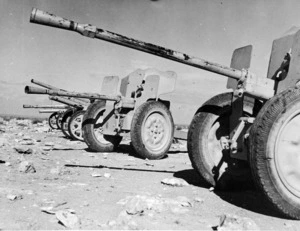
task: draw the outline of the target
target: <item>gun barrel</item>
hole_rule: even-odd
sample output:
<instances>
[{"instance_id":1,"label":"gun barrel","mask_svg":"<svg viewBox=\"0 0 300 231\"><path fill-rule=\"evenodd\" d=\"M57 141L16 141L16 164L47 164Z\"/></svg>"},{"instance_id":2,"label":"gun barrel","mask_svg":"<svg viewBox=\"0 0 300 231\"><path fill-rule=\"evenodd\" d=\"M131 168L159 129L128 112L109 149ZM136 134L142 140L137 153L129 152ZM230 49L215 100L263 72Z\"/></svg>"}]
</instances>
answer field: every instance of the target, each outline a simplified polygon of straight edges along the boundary
<instances>
[{"instance_id":1,"label":"gun barrel","mask_svg":"<svg viewBox=\"0 0 300 231\"><path fill-rule=\"evenodd\" d=\"M60 17L54 15L34 8L31 13L30 22L45 25L62 29L74 31L91 38L95 38L128 47L148 53L168 59L205 70L232 78L237 80L245 78L245 74L243 71L235 69L212 62L199 58L191 56L181 52L176 51L152 44L131 38L112 32L98 28L89 24L82 24Z\"/></svg>"},{"instance_id":2,"label":"gun barrel","mask_svg":"<svg viewBox=\"0 0 300 231\"><path fill-rule=\"evenodd\" d=\"M72 100L57 96L49 96L49 99L54 101L58 102L74 107L83 108L85 104L83 103L79 103L75 101L72 98Z\"/></svg>"},{"instance_id":3,"label":"gun barrel","mask_svg":"<svg viewBox=\"0 0 300 231\"><path fill-rule=\"evenodd\" d=\"M54 86L44 83L40 81L34 80L36 79L31 79L31 82L35 84L45 88L47 89L58 90L62 91L66 91L66 90L58 88ZM71 100L79 102L77 103L81 102L87 104L88 102L88 100L82 99L69 99Z\"/></svg>"},{"instance_id":4,"label":"gun barrel","mask_svg":"<svg viewBox=\"0 0 300 231\"><path fill-rule=\"evenodd\" d=\"M24 108L32 108L47 109L68 109L69 107L70 106L60 105L28 105L24 104L23 107Z\"/></svg>"},{"instance_id":5,"label":"gun barrel","mask_svg":"<svg viewBox=\"0 0 300 231\"><path fill-rule=\"evenodd\" d=\"M62 112L65 110L53 109L45 109L43 110L39 110L39 113L51 113L58 112Z\"/></svg>"},{"instance_id":6,"label":"gun barrel","mask_svg":"<svg viewBox=\"0 0 300 231\"><path fill-rule=\"evenodd\" d=\"M27 86L25 88L25 93L28 94L47 94L53 96L63 96L79 98L96 99L101 99L111 101L120 101L121 97L120 96L116 96L102 95L94 93L86 93L70 92L57 90L45 89L35 87Z\"/></svg>"}]
</instances>

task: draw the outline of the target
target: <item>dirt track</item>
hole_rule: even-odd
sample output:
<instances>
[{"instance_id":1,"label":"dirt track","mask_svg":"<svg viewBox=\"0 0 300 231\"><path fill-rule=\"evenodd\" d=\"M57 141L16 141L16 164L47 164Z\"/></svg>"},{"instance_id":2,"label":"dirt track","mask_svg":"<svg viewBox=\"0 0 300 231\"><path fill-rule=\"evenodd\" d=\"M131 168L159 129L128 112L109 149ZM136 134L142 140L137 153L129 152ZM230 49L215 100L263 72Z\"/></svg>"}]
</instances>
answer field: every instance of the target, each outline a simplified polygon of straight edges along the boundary
<instances>
[{"instance_id":1,"label":"dirt track","mask_svg":"<svg viewBox=\"0 0 300 231\"><path fill-rule=\"evenodd\" d=\"M33 125L29 122L19 122L14 120L10 122L2 122L0 136L0 182L0 229L65 229L69 221L69 227L75 229L145 229L192 230L217 230L220 223L220 217L234 215L236 220L231 222L228 227L242 229L254 227L264 230L300 230L300 221L296 221L280 218L269 209L261 198L260 194L252 189L242 191L214 192L205 183L200 181L196 173L192 168L184 146L179 148L175 145L165 159L154 161L144 160L134 156L128 141L124 141L116 153L97 153L89 152L85 143L70 141L63 137L60 131L46 132L47 125L38 124ZM189 184L181 187L167 185L160 182L166 178L171 179L184 179ZM36 172L29 173L32 169L27 169L28 173L20 172L20 167L26 161L32 163ZM31 148L33 152L29 154L21 154L15 150L15 147ZM59 212L64 212L66 220L65 226L59 219ZM219 229L227 230L225 226ZM25 142L33 144L27 146Z\"/></svg>"}]
</instances>

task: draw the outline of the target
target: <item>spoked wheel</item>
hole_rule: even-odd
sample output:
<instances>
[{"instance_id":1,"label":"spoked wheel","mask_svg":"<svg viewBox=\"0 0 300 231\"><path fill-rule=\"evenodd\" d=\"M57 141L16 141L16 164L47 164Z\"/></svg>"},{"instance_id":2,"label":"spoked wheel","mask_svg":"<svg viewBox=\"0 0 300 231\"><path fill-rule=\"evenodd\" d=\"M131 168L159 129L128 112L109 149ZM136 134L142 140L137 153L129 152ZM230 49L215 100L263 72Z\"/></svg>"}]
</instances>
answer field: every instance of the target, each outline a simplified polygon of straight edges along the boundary
<instances>
[{"instance_id":1,"label":"spoked wheel","mask_svg":"<svg viewBox=\"0 0 300 231\"><path fill-rule=\"evenodd\" d=\"M208 184L222 188L226 188L227 184L234 185L234 181L238 182L239 181L243 182L249 180L250 172L247 162L233 159L230 156L229 150L224 150L221 145L221 137L225 137L230 135L229 120L231 112L232 92L217 95L205 102L194 116L190 125L188 133L188 139L187 144L189 156L193 167ZM246 107L251 105L245 105Z\"/></svg>"},{"instance_id":2,"label":"spoked wheel","mask_svg":"<svg viewBox=\"0 0 300 231\"><path fill-rule=\"evenodd\" d=\"M49 125L51 129L55 129L53 130L59 129L56 122L58 117L59 117L59 113L57 112L55 112L51 114L48 120Z\"/></svg>"},{"instance_id":3,"label":"spoked wheel","mask_svg":"<svg viewBox=\"0 0 300 231\"><path fill-rule=\"evenodd\" d=\"M250 131L250 165L254 180L257 186L263 191L265 196L275 209L286 216L296 219L300 219L300 89L296 88L288 89L270 99L264 106L259 113Z\"/></svg>"},{"instance_id":4,"label":"spoked wheel","mask_svg":"<svg viewBox=\"0 0 300 231\"><path fill-rule=\"evenodd\" d=\"M86 110L80 110L76 112L75 112L71 117L68 124L68 131L70 135L73 139L83 141L82 128L82 124L83 118L85 111Z\"/></svg>"},{"instance_id":5,"label":"spoked wheel","mask_svg":"<svg viewBox=\"0 0 300 231\"><path fill-rule=\"evenodd\" d=\"M99 100L89 105L86 112L83 117L83 121L82 126L83 136L84 140L90 149L97 152L110 152L116 149L116 148L122 140L122 136L115 136L103 135L103 115L105 111L105 101Z\"/></svg>"},{"instance_id":6,"label":"spoked wheel","mask_svg":"<svg viewBox=\"0 0 300 231\"><path fill-rule=\"evenodd\" d=\"M69 121L72 115L75 113L76 109L72 108L69 109L63 114L61 122L61 129L64 135L68 138L72 138L70 134L69 135L68 127Z\"/></svg>"},{"instance_id":7,"label":"spoked wheel","mask_svg":"<svg viewBox=\"0 0 300 231\"><path fill-rule=\"evenodd\" d=\"M141 105L136 111L133 117L131 125L131 141L134 149L141 157L151 159L159 159L165 156L169 149L172 143L174 131L174 124L172 116L169 110L163 103L155 101L149 101Z\"/></svg>"}]
</instances>

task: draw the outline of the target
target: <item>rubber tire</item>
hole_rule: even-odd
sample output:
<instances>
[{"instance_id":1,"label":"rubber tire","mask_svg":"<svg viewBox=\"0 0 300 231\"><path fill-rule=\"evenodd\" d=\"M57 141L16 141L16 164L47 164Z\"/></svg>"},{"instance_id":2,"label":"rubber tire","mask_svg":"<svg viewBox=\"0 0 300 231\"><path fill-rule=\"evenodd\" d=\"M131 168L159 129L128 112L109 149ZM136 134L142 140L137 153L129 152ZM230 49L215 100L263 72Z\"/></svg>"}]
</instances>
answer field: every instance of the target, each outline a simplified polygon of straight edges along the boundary
<instances>
[{"instance_id":1,"label":"rubber tire","mask_svg":"<svg viewBox=\"0 0 300 231\"><path fill-rule=\"evenodd\" d=\"M162 102L156 101L148 101L139 106L135 112L132 120L130 133L131 135L131 139L132 145L136 153L141 157L153 160L154 159L160 159L164 157L170 148L173 140L174 132L174 124L172 116L169 110ZM144 144L143 139L143 127L146 120L152 113L158 113L166 119L169 124L169 137L162 148L158 150L154 150L150 147Z\"/></svg>"},{"instance_id":2,"label":"rubber tire","mask_svg":"<svg viewBox=\"0 0 300 231\"><path fill-rule=\"evenodd\" d=\"M55 130L59 129L56 122L59 115L59 113L57 112L52 113L49 117L48 122L48 123L51 129ZM55 123L50 122L52 121L53 118L55 121Z\"/></svg>"},{"instance_id":3,"label":"rubber tire","mask_svg":"<svg viewBox=\"0 0 300 231\"><path fill-rule=\"evenodd\" d=\"M62 113L58 113L58 116L56 120L56 124L59 130L60 129L61 131L61 121L64 114L64 112Z\"/></svg>"},{"instance_id":4,"label":"rubber tire","mask_svg":"<svg viewBox=\"0 0 300 231\"><path fill-rule=\"evenodd\" d=\"M63 114L61 122L61 129L64 135L68 138L72 138L70 134L69 133L68 128L68 124L72 115L76 112L76 109L71 108L69 109Z\"/></svg>"},{"instance_id":5,"label":"rubber tire","mask_svg":"<svg viewBox=\"0 0 300 231\"><path fill-rule=\"evenodd\" d=\"M220 139L223 136L229 136L230 132L229 125L229 118L231 113L232 91L214 96L203 104L198 110L194 116L189 127L187 145L188 153L193 167L199 174L205 182L212 186L223 190L228 188L232 189L235 188L239 188L243 186L248 187L251 183L251 175L249 165L246 161L231 158L229 150L222 150ZM216 123L220 124L219 128L213 127ZM211 130L216 128L216 131ZM248 102L244 105L247 106Z\"/></svg>"},{"instance_id":6,"label":"rubber tire","mask_svg":"<svg viewBox=\"0 0 300 231\"><path fill-rule=\"evenodd\" d=\"M95 129L95 125L98 119L105 110L105 101L101 100L99 100L89 105L85 114L84 114L82 126L83 136L84 140L88 146L92 151L99 152L111 152L115 150L121 142L122 138L121 136L115 136L103 135L103 138L107 141L104 143L97 139L94 129Z\"/></svg>"},{"instance_id":7,"label":"rubber tire","mask_svg":"<svg viewBox=\"0 0 300 231\"><path fill-rule=\"evenodd\" d=\"M79 136L73 133L72 128L72 124L75 120L76 119L80 116L84 116L84 115L86 111L84 110L79 110L75 112L71 117L68 124L68 133L70 134L71 138L75 140L84 141L82 133L82 124L83 118L82 118L80 126L81 131L81 135Z\"/></svg>"},{"instance_id":8,"label":"rubber tire","mask_svg":"<svg viewBox=\"0 0 300 231\"><path fill-rule=\"evenodd\" d=\"M249 160L254 182L259 189L260 189L267 200L275 209L285 216L296 219L300 219L300 190L297 189L297 195L289 190L280 176L280 170L276 163L280 157L279 153L275 149L277 143L276 139L280 137L280 129L284 127L284 122L287 121L285 116L290 116L298 111L300 107L300 87L293 87L282 92L276 95L266 102L266 103L260 111L251 129L249 138L250 144Z\"/></svg>"}]
</instances>

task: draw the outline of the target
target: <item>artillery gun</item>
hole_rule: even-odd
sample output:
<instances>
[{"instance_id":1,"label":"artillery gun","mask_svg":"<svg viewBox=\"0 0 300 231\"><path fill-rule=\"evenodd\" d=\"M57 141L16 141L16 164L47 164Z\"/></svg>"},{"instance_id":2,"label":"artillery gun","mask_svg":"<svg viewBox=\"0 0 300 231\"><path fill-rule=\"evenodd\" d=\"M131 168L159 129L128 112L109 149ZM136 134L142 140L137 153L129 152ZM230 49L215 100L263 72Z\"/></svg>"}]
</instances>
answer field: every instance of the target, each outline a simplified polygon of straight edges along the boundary
<instances>
[{"instance_id":1,"label":"artillery gun","mask_svg":"<svg viewBox=\"0 0 300 231\"><path fill-rule=\"evenodd\" d=\"M67 109L71 109L70 108L69 106L61 105L28 105L24 104L23 107L23 108L38 109L49 109L47 110L41 110L40 113L51 113L51 114L48 119L48 123L51 128L54 129L59 129L58 124L58 119Z\"/></svg>"},{"instance_id":2,"label":"artillery gun","mask_svg":"<svg viewBox=\"0 0 300 231\"><path fill-rule=\"evenodd\" d=\"M52 126L61 129L64 135L69 138L77 140L83 141L81 125L82 123L82 119L87 107L91 102L90 100L79 98L75 98L67 97L69 98L51 96L49 99L58 102L71 106L63 113L55 113L49 117L49 121L55 122L53 121L56 120L56 124L52 124ZM57 90L62 91L66 91L66 90L58 88L54 86L32 79L31 82L47 89Z\"/></svg>"},{"instance_id":3,"label":"artillery gun","mask_svg":"<svg viewBox=\"0 0 300 231\"><path fill-rule=\"evenodd\" d=\"M30 19L31 22L74 31L91 38L96 38L142 51L202 69L228 77L227 88L233 89L232 92L220 94L206 101L196 112L189 127L188 138L188 151L193 166L206 181L214 186L220 184L226 176L234 176L234 179L248 179L246 174L249 165L253 180L265 197L276 210L291 218L300 219L300 164L299 160L300 142L300 89L299 85L300 75L299 67L300 51L300 29L296 28L283 36L273 41L267 77L259 77L249 71L251 59L252 45L236 49L233 53L230 67L225 66L169 49L123 36L112 32L97 28L89 24L81 24L33 8ZM134 126L146 127L140 130L139 136L143 138L143 132L147 126L142 120ZM153 105L154 110L157 105Z\"/></svg>"},{"instance_id":4,"label":"artillery gun","mask_svg":"<svg viewBox=\"0 0 300 231\"><path fill-rule=\"evenodd\" d=\"M88 93L70 92L58 90L44 89L26 86L25 92L29 94L45 94L72 97L79 97L97 100L89 106L83 118L83 134L84 140L90 149L95 151L106 152L115 150L121 141L123 137L131 137L133 146L138 154L144 158L153 159L162 158L169 149L173 140L174 128L174 124L172 116L169 110L170 102L163 100L162 95L174 91L177 75L173 72L161 72L154 69L140 70L140 69L121 79L117 76L108 76L103 79L102 86L100 90L101 94L95 93ZM143 136L139 135L142 131Z\"/></svg>"}]
</instances>

